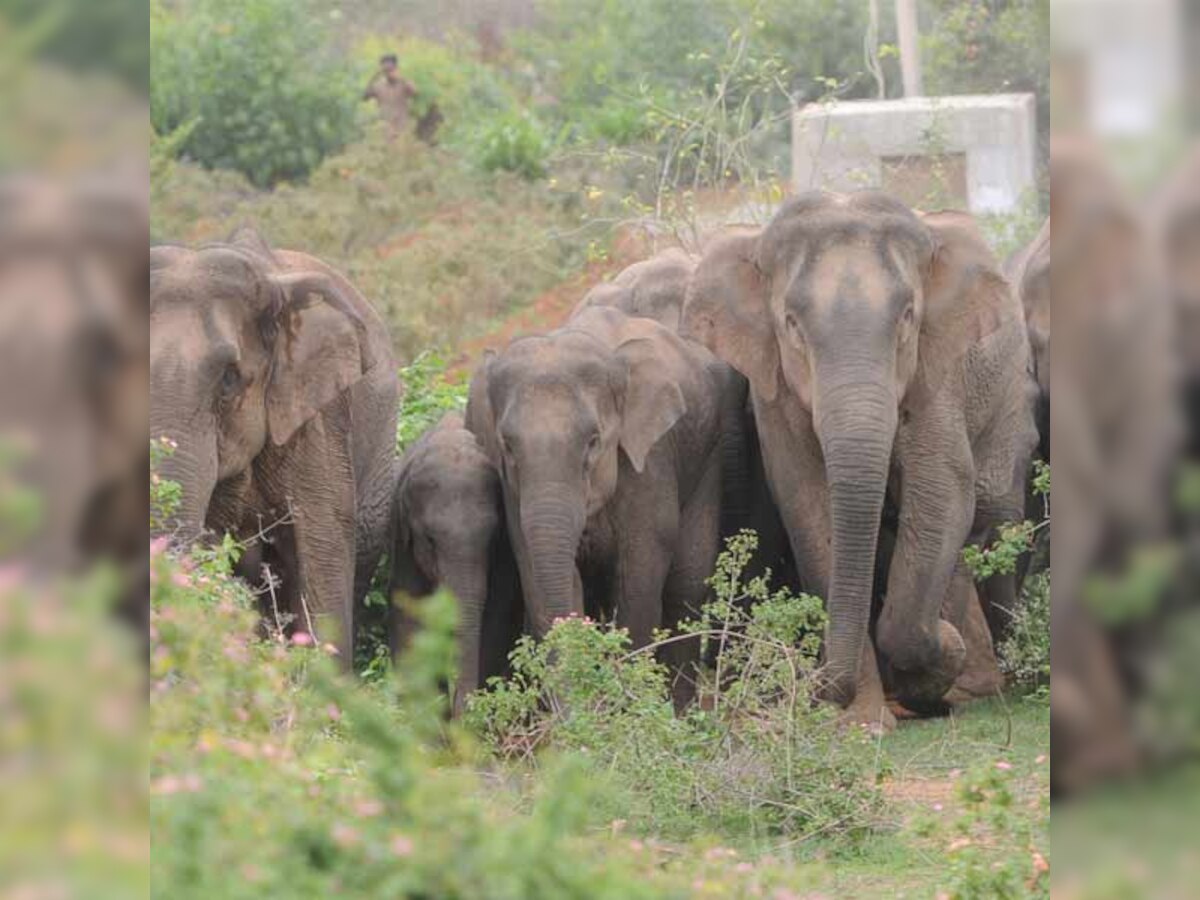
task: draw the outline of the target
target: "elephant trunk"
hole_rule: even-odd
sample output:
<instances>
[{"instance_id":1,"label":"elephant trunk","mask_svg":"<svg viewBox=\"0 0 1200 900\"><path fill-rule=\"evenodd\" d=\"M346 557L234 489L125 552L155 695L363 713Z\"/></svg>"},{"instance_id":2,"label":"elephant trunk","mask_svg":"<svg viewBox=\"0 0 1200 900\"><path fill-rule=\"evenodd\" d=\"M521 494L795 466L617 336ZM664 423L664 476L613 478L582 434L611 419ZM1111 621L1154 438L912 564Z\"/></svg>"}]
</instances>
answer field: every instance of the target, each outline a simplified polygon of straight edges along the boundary
<instances>
[{"instance_id":1,"label":"elephant trunk","mask_svg":"<svg viewBox=\"0 0 1200 900\"><path fill-rule=\"evenodd\" d=\"M854 699L860 662L868 629L877 539L887 483L897 415L894 393L872 382L825 394L827 412L816 425L825 461L830 500L832 536L832 566L827 601L829 620L825 696L845 707Z\"/></svg>"},{"instance_id":2,"label":"elephant trunk","mask_svg":"<svg viewBox=\"0 0 1200 900\"><path fill-rule=\"evenodd\" d=\"M526 548L531 579L525 590L535 636L541 638L548 632L557 619L583 612L582 594L575 561L585 522L582 500L564 486L558 485L541 490L520 503L520 525Z\"/></svg>"},{"instance_id":3,"label":"elephant trunk","mask_svg":"<svg viewBox=\"0 0 1200 900\"><path fill-rule=\"evenodd\" d=\"M480 687L480 659L483 617L488 588L487 579L488 561L486 551L481 555L464 554L445 560L445 584L458 600L458 624L457 628L459 652L458 677L453 699L454 714L459 715L462 711L468 694Z\"/></svg>"},{"instance_id":4,"label":"elephant trunk","mask_svg":"<svg viewBox=\"0 0 1200 900\"><path fill-rule=\"evenodd\" d=\"M194 542L201 534L205 523L206 514L217 480L217 456L215 446L208 448L204 444L216 442L181 432L177 429L157 427L157 423L152 423L151 435L164 437L173 443L174 449L162 462L157 473L160 478L178 483L181 489L181 500L167 528L180 543Z\"/></svg>"}]
</instances>

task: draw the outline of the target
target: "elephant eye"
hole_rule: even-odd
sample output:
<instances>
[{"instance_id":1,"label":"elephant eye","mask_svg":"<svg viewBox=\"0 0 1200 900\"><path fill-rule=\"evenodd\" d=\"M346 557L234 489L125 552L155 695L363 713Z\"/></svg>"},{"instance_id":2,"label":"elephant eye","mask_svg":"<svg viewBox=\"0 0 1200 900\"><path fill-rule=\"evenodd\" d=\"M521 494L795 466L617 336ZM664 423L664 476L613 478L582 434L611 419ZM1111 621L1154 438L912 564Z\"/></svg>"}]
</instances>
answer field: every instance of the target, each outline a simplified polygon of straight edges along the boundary
<instances>
[{"instance_id":1,"label":"elephant eye","mask_svg":"<svg viewBox=\"0 0 1200 900\"><path fill-rule=\"evenodd\" d=\"M599 450L601 438L599 432L595 432L588 440L586 447L584 462L586 469L591 467L594 463Z\"/></svg>"},{"instance_id":2,"label":"elephant eye","mask_svg":"<svg viewBox=\"0 0 1200 900\"><path fill-rule=\"evenodd\" d=\"M220 382L220 388L223 394L228 396L236 392L241 385L242 379L240 371L236 363L230 363L223 371Z\"/></svg>"},{"instance_id":3,"label":"elephant eye","mask_svg":"<svg viewBox=\"0 0 1200 900\"><path fill-rule=\"evenodd\" d=\"M912 325L915 318L915 313L913 304L909 303L905 308L902 316L903 322L907 325Z\"/></svg>"}]
</instances>

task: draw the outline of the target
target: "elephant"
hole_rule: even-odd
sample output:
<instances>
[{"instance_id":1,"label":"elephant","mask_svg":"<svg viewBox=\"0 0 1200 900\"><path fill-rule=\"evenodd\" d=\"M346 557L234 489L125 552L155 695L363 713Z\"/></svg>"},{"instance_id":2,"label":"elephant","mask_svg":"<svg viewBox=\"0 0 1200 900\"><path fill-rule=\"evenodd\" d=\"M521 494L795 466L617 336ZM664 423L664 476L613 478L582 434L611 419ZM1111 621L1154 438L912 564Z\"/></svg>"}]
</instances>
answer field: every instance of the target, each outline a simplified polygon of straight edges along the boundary
<instances>
[{"instance_id":1,"label":"elephant","mask_svg":"<svg viewBox=\"0 0 1200 900\"><path fill-rule=\"evenodd\" d=\"M1032 359L1038 390L1036 421L1039 434L1038 456L1048 463L1050 459L1050 337L1051 315L1051 268L1050 221L1048 217L1035 237L1009 260L1005 267L1007 276L1021 300L1027 327Z\"/></svg>"},{"instance_id":2,"label":"elephant","mask_svg":"<svg viewBox=\"0 0 1200 900\"><path fill-rule=\"evenodd\" d=\"M393 655L401 651L411 637L414 621L394 600L398 592L419 599L444 586L453 592L458 601L459 678L453 694L453 711L461 714L468 694L482 686L489 677L505 674L508 654L522 631L520 588L503 512L499 474L470 431L465 430L462 414L449 413L407 450L399 462L395 494L391 587L393 602L389 631Z\"/></svg>"},{"instance_id":3,"label":"elephant","mask_svg":"<svg viewBox=\"0 0 1200 900\"><path fill-rule=\"evenodd\" d=\"M177 447L159 474L180 483L183 497L174 522L176 539L191 541L206 529L231 532L241 540L265 536L261 554L280 576L282 596L273 603L292 619L289 628L303 629L337 649L342 666L352 666L356 599L363 596L387 540L393 496L398 385L388 334L382 320L346 278L322 261L301 252L270 249L258 234L243 228L227 242L198 247L158 246L150 251L150 434L170 438Z\"/></svg>"},{"instance_id":4,"label":"elephant","mask_svg":"<svg viewBox=\"0 0 1200 900\"><path fill-rule=\"evenodd\" d=\"M813 190L787 200L760 234L734 234L713 244L698 264L685 303L682 328L748 377L769 482L784 522L803 583L824 598L830 615L820 696L845 707L847 716L889 727L895 723L884 702L880 673L868 628L881 509L889 490L898 510L897 543L873 640L898 700L913 710L937 706L963 669L965 650L960 628L971 582L960 555L965 543L984 541L995 526L1022 516L1029 459L1036 439L1028 342L1022 309L969 216L953 213L918 214L885 193L866 191L845 195ZM990 602L1012 607L1013 580L992 578L982 586Z\"/></svg>"},{"instance_id":5,"label":"elephant","mask_svg":"<svg viewBox=\"0 0 1200 900\"><path fill-rule=\"evenodd\" d=\"M597 284L582 298L573 311L572 316L586 309L598 306L618 308L628 315L653 319L672 331L677 331L687 285L696 263L695 258L678 248L669 248L648 259L629 265L610 281Z\"/></svg>"},{"instance_id":6,"label":"elephant","mask_svg":"<svg viewBox=\"0 0 1200 900\"><path fill-rule=\"evenodd\" d=\"M718 551L725 446L721 434L741 411L732 371L700 346L684 340L656 322L602 307L581 311L562 328L549 334L518 339L478 367L470 387L466 421L500 472L506 517L523 589L528 627L540 639L559 618L586 615L611 619L628 630L634 648L649 645L655 630L699 613ZM677 709L688 705L695 693L690 676L699 649L697 641L680 641L661 648L660 656L673 672L673 696Z\"/></svg>"},{"instance_id":7,"label":"elephant","mask_svg":"<svg viewBox=\"0 0 1200 900\"><path fill-rule=\"evenodd\" d=\"M724 539L743 529L753 530L758 538L758 549L746 575L752 578L771 568L775 585L795 587L798 583L785 532L766 483L758 437L744 377L732 369L729 382L735 394L740 385L743 411L740 427L726 432L727 459L721 533ZM628 315L653 319L674 332L679 333L680 316L688 285L697 259L679 248L669 248L648 259L630 265L611 281L595 285L576 306L573 315L598 306L618 308Z\"/></svg>"}]
</instances>

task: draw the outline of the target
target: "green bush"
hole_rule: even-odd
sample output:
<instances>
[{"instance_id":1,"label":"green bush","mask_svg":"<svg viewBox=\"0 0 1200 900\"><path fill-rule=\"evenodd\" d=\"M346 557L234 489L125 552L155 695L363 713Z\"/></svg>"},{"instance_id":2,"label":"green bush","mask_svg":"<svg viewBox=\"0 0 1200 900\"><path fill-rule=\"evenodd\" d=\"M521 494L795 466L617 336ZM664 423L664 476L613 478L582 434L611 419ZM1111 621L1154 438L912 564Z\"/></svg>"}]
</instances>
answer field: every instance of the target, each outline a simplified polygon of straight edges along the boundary
<instances>
[{"instance_id":1,"label":"green bush","mask_svg":"<svg viewBox=\"0 0 1200 900\"><path fill-rule=\"evenodd\" d=\"M491 172L501 170L515 173L529 180L539 179L547 174L548 160L554 144L543 126L531 115L525 112L511 112L501 114L481 124L475 138L478 163L484 171Z\"/></svg>"},{"instance_id":2,"label":"green bush","mask_svg":"<svg viewBox=\"0 0 1200 900\"><path fill-rule=\"evenodd\" d=\"M314 16L298 15L293 0L191 0L184 9L170 10L156 2L151 16L151 119L158 134L169 134L190 122L196 123L179 148L179 153L209 168L237 170L259 187L305 177L325 158L355 136L358 100L362 87L354 83L351 67L327 51L327 37Z\"/></svg>"},{"instance_id":3,"label":"green bush","mask_svg":"<svg viewBox=\"0 0 1200 900\"><path fill-rule=\"evenodd\" d=\"M461 378L448 380L446 376L446 362L443 356L433 351L424 351L410 365L401 368L400 373L403 395L398 413L397 430L397 448L401 453L448 412L466 410L468 384Z\"/></svg>"},{"instance_id":4,"label":"green bush","mask_svg":"<svg viewBox=\"0 0 1200 900\"><path fill-rule=\"evenodd\" d=\"M442 593L423 605L424 624L391 681L369 688L341 678L323 649L256 638L255 615L245 589L210 566L198 566L156 550L152 556L150 683L150 830L155 839L150 864L152 883L168 886L172 898L315 898L331 896L580 900L694 896L699 882L714 896L748 897L808 882L805 870L775 862L734 866L735 851L678 845L663 851L627 839L601 814L609 808L604 785L586 754L543 759L535 782L486 778L466 736L444 718L445 700L439 685L450 673L454 655L454 600Z\"/></svg>"},{"instance_id":5,"label":"green bush","mask_svg":"<svg viewBox=\"0 0 1200 900\"><path fill-rule=\"evenodd\" d=\"M831 709L813 704L813 686L824 616L820 599L769 588L769 573L744 584L740 579L758 541L751 531L731 539L710 582L716 595L701 619L682 629L693 640L719 642L724 648L703 701L676 717L669 694L667 670L652 657L656 647L682 636L661 635L657 644L633 652L626 632L577 618L560 621L540 644L524 637L512 654L513 676L508 681L496 679L469 700L468 721L500 758L512 763L534 760L549 750L585 754L596 778L607 784L608 807L638 832L686 838L705 833L799 836L818 832L835 841L854 843L874 826L880 803L862 733L840 734Z\"/></svg>"}]
</instances>

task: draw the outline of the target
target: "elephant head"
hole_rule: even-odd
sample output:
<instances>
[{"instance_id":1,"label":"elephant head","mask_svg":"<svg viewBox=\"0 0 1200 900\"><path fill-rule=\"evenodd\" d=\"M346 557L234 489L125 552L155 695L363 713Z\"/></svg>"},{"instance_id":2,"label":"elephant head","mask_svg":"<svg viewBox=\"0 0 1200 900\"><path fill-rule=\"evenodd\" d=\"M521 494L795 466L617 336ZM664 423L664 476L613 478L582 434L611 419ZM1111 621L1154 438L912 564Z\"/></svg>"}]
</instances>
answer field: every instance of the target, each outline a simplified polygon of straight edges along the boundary
<instances>
[{"instance_id":1,"label":"elephant head","mask_svg":"<svg viewBox=\"0 0 1200 900\"><path fill-rule=\"evenodd\" d=\"M597 284L584 296L573 312L574 316L591 307L610 307L619 309L631 316L653 319L674 332L678 329L687 285L696 264L695 258L678 248L669 248L648 259L630 265L610 281Z\"/></svg>"},{"instance_id":2,"label":"elephant head","mask_svg":"<svg viewBox=\"0 0 1200 900\"><path fill-rule=\"evenodd\" d=\"M877 538L898 425L913 384L941 376L925 363L923 348L973 324L955 321L965 284L976 285L980 261L952 249L944 239L958 223L923 220L898 201L874 191L843 196L816 191L788 200L762 232L731 235L712 245L696 270L685 307L684 333L698 339L748 377L757 404L773 404L790 394L810 422L824 461L831 526L831 582L823 587L831 621L827 648L828 696L844 705L853 698L861 651L867 634ZM991 279L987 289L1008 289L1001 280Z\"/></svg>"},{"instance_id":3,"label":"elephant head","mask_svg":"<svg viewBox=\"0 0 1200 900\"><path fill-rule=\"evenodd\" d=\"M686 400L670 365L652 339L619 334L604 326L596 334L581 330L590 318L624 317L612 310L595 310L582 323L548 335L520 339L482 365L473 379L467 415L467 427L477 434L500 471L509 530L526 599L527 614L537 637L545 634L557 618L583 614L582 584L575 559L589 518L603 508L617 491L619 472L626 464L640 474L652 449L686 411Z\"/></svg>"},{"instance_id":4,"label":"elephant head","mask_svg":"<svg viewBox=\"0 0 1200 900\"><path fill-rule=\"evenodd\" d=\"M483 676L481 662L484 615L489 596L489 573L498 555L508 553L503 528L499 477L473 436L463 428L461 416L451 414L413 446L402 462L396 488L395 533L392 560L392 590L414 597L427 596L437 585L450 589L458 601L459 681L454 700L456 712L461 710L466 694L480 686ZM411 621L399 611L394 613L392 629L393 652L399 651L407 641Z\"/></svg>"},{"instance_id":5,"label":"elephant head","mask_svg":"<svg viewBox=\"0 0 1200 900\"><path fill-rule=\"evenodd\" d=\"M269 444L282 447L342 391L360 380L374 361L363 322L348 295L348 287L328 271L285 271L260 242L247 238L193 250L168 245L151 249L150 302L151 436L171 438L177 448L160 473L182 484L183 498L176 522L179 537L190 540L200 533L208 517L219 527L234 527L222 507L248 486L252 463Z\"/></svg>"}]
</instances>

